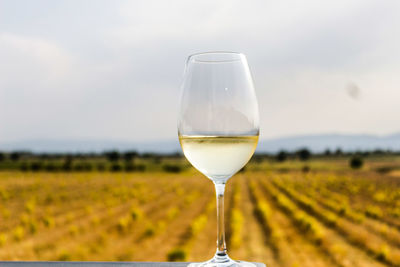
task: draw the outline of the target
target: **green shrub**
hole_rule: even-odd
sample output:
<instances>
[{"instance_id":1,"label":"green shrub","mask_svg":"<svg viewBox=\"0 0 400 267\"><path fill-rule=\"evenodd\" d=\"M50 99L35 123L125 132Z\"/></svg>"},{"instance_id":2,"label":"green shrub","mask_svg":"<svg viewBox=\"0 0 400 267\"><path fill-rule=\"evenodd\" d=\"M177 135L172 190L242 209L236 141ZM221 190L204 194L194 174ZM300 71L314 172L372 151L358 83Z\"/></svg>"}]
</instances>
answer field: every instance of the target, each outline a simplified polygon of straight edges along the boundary
<instances>
[{"instance_id":1,"label":"green shrub","mask_svg":"<svg viewBox=\"0 0 400 267\"><path fill-rule=\"evenodd\" d=\"M48 192L44 200L45 204L50 204L54 202L55 198L53 194L49 192L49 194Z\"/></svg>"},{"instance_id":2,"label":"green shrub","mask_svg":"<svg viewBox=\"0 0 400 267\"><path fill-rule=\"evenodd\" d=\"M110 170L113 172L118 172L122 170L122 166L118 163L113 163L111 166Z\"/></svg>"},{"instance_id":3,"label":"green shrub","mask_svg":"<svg viewBox=\"0 0 400 267\"><path fill-rule=\"evenodd\" d=\"M43 222L46 227L51 228L55 225L55 222L53 218L51 217L47 216L43 218Z\"/></svg>"},{"instance_id":4,"label":"green shrub","mask_svg":"<svg viewBox=\"0 0 400 267\"><path fill-rule=\"evenodd\" d=\"M291 169L286 167L281 167L283 168L279 168L278 167L277 172L282 173L287 173L291 171Z\"/></svg>"},{"instance_id":5,"label":"green shrub","mask_svg":"<svg viewBox=\"0 0 400 267\"><path fill-rule=\"evenodd\" d=\"M103 172L106 170L106 167L104 163L97 163L96 167L98 171Z\"/></svg>"},{"instance_id":6,"label":"green shrub","mask_svg":"<svg viewBox=\"0 0 400 267\"><path fill-rule=\"evenodd\" d=\"M131 162L126 162L124 165L124 169L126 172L130 172L137 171L141 172L145 171L146 167L144 164L136 164L136 165Z\"/></svg>"},{"instance_id":7,"label":"green shrub","mask_svg":"<svg viewBox=\"0 0 400 267\"><path fill-rule=\"evenodd\" d=\"M297 151L296 152L297 155L301 161L305 161L307 160L311 157L311 153L308 149L304 148L302 149L301 149Z\"/></svg>"},{"instance_id":8,"label":"green shrub","mask_svg":"<svg viewBox=\"0 0 400 267\"><path fill-rule=\"evenodd\" d=\"M127 151L129 152L125 152L123 155L123 157L126 162L130 162L131 161L136 157L138 156L138 153L135 151Z\"/></svg>"},{"instance_id":9,"label":"green shrub","mask_svg":"<svg viewBox=\"0 0 400 267\"><path fill-rule=\"evenodd\" d=\"M167 254L167 260L170 261L185 261L187 258L187 253L184 249L180 248L176 248L172 250Z\"/></svg>"},{"instance_id":10,"label":"green shrub","mask_svg":"<svg viewBox=\"0 0 400 267\"><path fill-rule=\"evenodd\" d=\"M146 165L142 164L136 164L135 166L135 170L139 172L144 172L146 169Z\"/></svg>"},{"instance_id":11,"label":"green shrub","mask_svg":"<svg viewBox=\"0 0 400 267\"><path fill-rule=\"evenodd\" d=\"M306 166L303 166L301 170L302 170L303 173L308 173L310 171L310 167L308 165L304 165Z\"/></svg>"},{"instance_id":12,"label":"green shrub","mask_svg":"<svg viewBox=\"0 0 400 267\"><path fill-rule=\"evenodd\" d=\"M167 164L163 166L163 170L166 172L173 173L179 173L183 170L182 169L179 165L175 165Z\"/></svg>"},{"instance_id":13,"label":"green shrub","mask_svg":"<svg viewBox=\"0 0 400 267\"><path fill-rule=\"evenodd\" d=\"M39 161L35 161L37 162L32 162L30 166L31 171L35 171L33 172L39 171L43 169L43 162Z\"/></svg>"},{"instance_id":14,"label":"green shrub","mask_svg":"<svg viewBox=\"0 0 400 267\"><path fill-rule=\"evenodd\" d=\"M93 167L91 163L87 162L80 162L76 164L73 169L76 171L83 172L85 172L92 171Z\"/></svg>"},{"instance_id":15,"label":"green shrub","mask_svg":"<svg viewBox=\"0 0 400 267\"><path fill-rule=\"evenodd\" d=\"M142 210L138 209L140 208L132 207L130 213L130 217L131 215L132 220L138 220L142 218L143 217L143 213Z\"/></svg>"},{"instance_id":16,"label":"green shrub","mask_svg":"<svg viewBox=\"0 0 400 267\"><path fill-rule=\"evenodd\" d=\"M50 162L48 163L44 166L44 169L49 172L59 171L58 170L59 167L55 164L51 162Z\"/></svg>"},{"instance_id":17,"label":"green shrub","mask_svg":"<svg viewBox=\"0 0 400 267\"><path fill-rule=\"evenodd\" d=\"M377 172L381 174L386 174L396 169L394 168L396 167L390 166L384 166L376 168L376 172Z\"/></svg>"},{"instance_id":18,"label":"green shrub","mask_svg":"<svg viewBox=\"0 0 400 267\"><path fill-rule=\"evenodd\" d=\"M93 170L93 168L92 164L88 162L84 162L83 164L82 162L83 170L89 172Z\"/></svg>"},{"instance_id":19,"label":"green shrub","mask_svg":"<svg viewBox=\"0 0 400 267\"><path fill-rule=\"evenodd\" d=\"M13 161L18 161L20 158L21 154L18 152L12 152L10 155L10 159Z\"/></svg>"},{"instance_id":20,"label":"green shrub","mask_svg":"<svg viewBox=\"0 0 400 267\"><path fill-rule=\"evenodd\" d=\"M124 165L124 170L127 172L131 172L135 171L135 165L131 162L126 162Z\"/></svg>"},{"instance_id":21,"label":"green shrub","mask_svg":"<svg viewBox=\"0 0 400 267\"><path fill-rule=\"evenodd\" d=\"M73 166L73 170L79 172L83 171L84 169L83 165L80 163L78 163Z\"/></svg>"},{"instance_id":22,"label":"green shrub","mask_svg":"<svg viewBox=\"0 0 400 267\"><path fill-rule=\"evenodd\" d=\"M117 162L120 158L120 153L117 151L108 151L110 152L105 152L104 154L109 161L112 162Z\"/></svg>"},{"instance_id":23,"label":"green shrub","mask_svg":"<svg viewBox=\"0 0 400 267\"><path fill-rule=\"evenodd\" d=\"M393 210L392 208L391 215L397 218L399 218L400 216L400 208L394 208Z\"/></svg>"},{"instance_id":24,"label":"green shrub","mask_svg":"<svg viewBox=\"0 0 400 267\"><path fill-rule=\"evenodd\" d=\"M126 217L123 217L119 219L117 224L117 228L120 233L124 233L128 228L131 222L131 221L130 217L124 216Z\"/></svg>"},{"instance_id":25,"label":"green shrub","mask_svg":"<svg viewBox=\"0 0 400 267\"><path fill-rule=\"evenodd\" d=\"M381 246L378 251L377 258L379 260L383 261L387 260L390 254L390 248L385 244Z\"/></svg>"},{"instance_id":26,"label":"green shrub","mask_svg":"<svg viewBox=\"0 0 400 267\"><path fill-rule=\"evenodd\" d=\"M32 234L36 233L38 229L38 225L36 221L32 219L30 221L29 219L28 226L27 224L30 233Z\"/></svg>"},{"instance_id":27,"label":"green shrub","mask_svg":"<svg viewBox=\"0 0 400 267\"><path fill-rule=\"evenodd\" d=\"M58 257L58 260L61 261L71 261L71 254L65 251L63 251L63 253L62 251Z\"/></svg>"},{"instance_id":28,"label":"green shrub","mask_svg":"<svg viewBox=\"0 0 400 267\"><path fill-rule=\"evenodd\" d=\"M280 162L284 162L287 158L288 156L287 152L282 150L282 151L279 152L276 156L276 161Z\"/></svg>"},{"instance_id":29,"label":"green shrub","mask_svg":"<svg viewBox=\"0 0 400 267\"><path fill-rule=\"evenodd\" d=\"M21 171L25 172L29 170L29 164L26 162L22 162L19 167Z\"/></svg>"},{"instance_id":30,"label":"green shrub","mask_svg":"<svg viewBox=\"0 0 400 267\"><path fill-rule=\"evenodd\" d=\"M61 167L62 170L65 171L71 171L72 169L72 158L71 156L67 156L64 161Z\"/></svg>"},{"instance_id":31,"label":"green shrub","mask_svg":"<svg viewBox=\"0 0 400 267\"><path fill-rule=\"evenodd\" d=\"M147 226L143 235L145 237L150 237L154 235L156 231L155 227L151 224L147 225Z\"/></svg>"},{"instance_id":32,"label":"green shrub","mask_svg":"<svg viewBox=\"0 0 400 267\"><path fill-rule=\"evenodd\" d=\"M370 205L366 207L365 213L366 215L373 218L381 218L383 217L383 213L380 207L374 205Z\"/></svg>"},{"instance_id":33,"label":"green shrub","mask_svg":"<svg viewBox=\"0 0 400 267\"><path fill-rule=\"evenodd\" d=\"M363 165L363 160L362 158L358 156L355 156L350 159L349 164L352 169L360 169Z\"/></svg>"}]
</instances>

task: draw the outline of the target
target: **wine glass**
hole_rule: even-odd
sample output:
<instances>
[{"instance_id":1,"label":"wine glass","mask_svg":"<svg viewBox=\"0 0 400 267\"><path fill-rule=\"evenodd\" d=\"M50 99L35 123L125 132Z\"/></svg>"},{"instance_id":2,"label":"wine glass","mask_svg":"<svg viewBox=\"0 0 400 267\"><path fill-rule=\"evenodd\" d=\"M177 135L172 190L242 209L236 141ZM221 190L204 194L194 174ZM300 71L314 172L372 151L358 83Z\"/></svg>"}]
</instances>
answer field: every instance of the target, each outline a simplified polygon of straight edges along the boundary
<instances>
[{"instance_id":1,"label":"wine glass","mask_svg":"<svg viewBox=\"0 0 400 267\"><path fill-rule=\"evenodd\" d=\"M190 55L186 63L178 119L178 133L181 146L185 156L192 165L212 181L215 186L217 202L217 248L215 256L211 260L200 263L193 263L189 266L256 266L248 262L234 261L228 257L225 241L224 220L224 194L226 182L250 160L256 148L259 135L259 123L258 106L252 79L245 55L233 52L208 52Z\"/></svg>"}]
</instances>

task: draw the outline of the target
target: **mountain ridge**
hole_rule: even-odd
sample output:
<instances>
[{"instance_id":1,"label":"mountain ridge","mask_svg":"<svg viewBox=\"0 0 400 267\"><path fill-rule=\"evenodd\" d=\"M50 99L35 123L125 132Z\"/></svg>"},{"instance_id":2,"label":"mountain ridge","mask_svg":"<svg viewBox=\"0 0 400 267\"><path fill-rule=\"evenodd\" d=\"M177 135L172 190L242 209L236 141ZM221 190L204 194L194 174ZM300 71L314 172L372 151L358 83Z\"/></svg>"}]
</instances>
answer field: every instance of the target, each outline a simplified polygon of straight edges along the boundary
<instances>
[{"instance_id":1,"label":"mountain ridge","mask_svg":"<svg viewBox=\"0 0 400 267\"><path fill-rule=\"evenodd\" d=\"M275 153L281 150L293 151L304 147L309 149L314 152L324 152L326 149L335 150L339 148L345 151L368 150L382 149L383 150L393 150L400 151L400 132L382 136L369 134L350 134L328 133L324 134L296 135L276 138L264 139L260 141L257 148L257 152L264 152ZM134 150L141 152L170 153L181 152L178 139L135 142L102 139L31 139L29 140L23 140L15 142L6 142L0 143L0 150L7 151L19 150L30 151L37 153L46 153L68 152L72 153L83 152L100 152L110 150L119 150L121 151Z\"/></svg>"}]
</instances>

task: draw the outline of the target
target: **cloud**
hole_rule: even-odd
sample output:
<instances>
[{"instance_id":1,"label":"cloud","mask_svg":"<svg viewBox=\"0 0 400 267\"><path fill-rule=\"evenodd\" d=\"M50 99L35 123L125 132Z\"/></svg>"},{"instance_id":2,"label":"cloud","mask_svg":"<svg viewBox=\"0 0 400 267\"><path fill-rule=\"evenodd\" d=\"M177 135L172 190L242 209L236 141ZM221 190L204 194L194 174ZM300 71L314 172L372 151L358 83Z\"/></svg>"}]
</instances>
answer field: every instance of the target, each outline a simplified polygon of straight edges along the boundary
<instances>
[{"instance_id":1,"label":"cloud","mask_svg":"<svg viewBox=\"0 0 400 267\"><path fill-rule=\"evenodd\" d=\"M360 0L323 2L314 0L304 1L189 1L183 0L151 1L116 1L111 4L106 1L84 2L59 1L50 5L45 0L25 5L9 2L0 9L0 73L0 136L4 141L31 138L78 138L83 137L134 140L174 138L180 86L185 59L191 53L210 50L228 50L244 52L248 58L258 94L263 138L301 133L344 132L387 133L399 130L395 117L400 111L396 99L400 98L398 71L400 67L400 36L396 31L400 26L400 2L364 1Z\"/></svg>"},{"instance_id":2,"label":"cloud","mask_svg":"<svg viewBox=\"0 0 400 267\"><path fill-rule=\"evenodd\" d=\"M60 87L54 87L55 84L66 81L67 73L71 70L72 64L72 59L68 54L55 44L45 40L37 38L32 38L6 32L0 33L0 58L2 59L0 63L0 71L4 74L0 76L0 84L4 87L14 88L20 90L28 91L30 86L33 85L38 89L49 90L50 88L55 89Z\"/></svg>"}]
</instances>

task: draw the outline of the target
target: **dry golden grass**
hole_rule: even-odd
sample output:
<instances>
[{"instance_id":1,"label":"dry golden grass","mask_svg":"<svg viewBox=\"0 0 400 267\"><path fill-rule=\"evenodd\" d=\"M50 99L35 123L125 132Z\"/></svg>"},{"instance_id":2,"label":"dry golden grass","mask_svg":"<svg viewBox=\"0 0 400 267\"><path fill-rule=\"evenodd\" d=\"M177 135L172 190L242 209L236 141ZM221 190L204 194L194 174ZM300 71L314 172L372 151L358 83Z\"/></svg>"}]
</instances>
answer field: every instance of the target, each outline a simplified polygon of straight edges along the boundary
<instances>
[{"instance_id":1,"label":"dry golden grass","mask_svg":"<svg viewBox=\"0 0 400 267\"><path fill-rule=\"evenodd\" d=\"M199 261L211 258L215 250L215 205L213 184L192 170L180 174L150 173L36 173L0 172L0 260L63 260L146 261L183 260ZM399 181L392 176L367 172L336 171L331 168L309 173L259 170L240 173L228 182L226 200L226 223L230 257L244 260L265 262L268 266L312 266L350 266L370 267L377 266L400 266L400 217L395 211L400 209Z\"/></svg>"}]
</instances>

